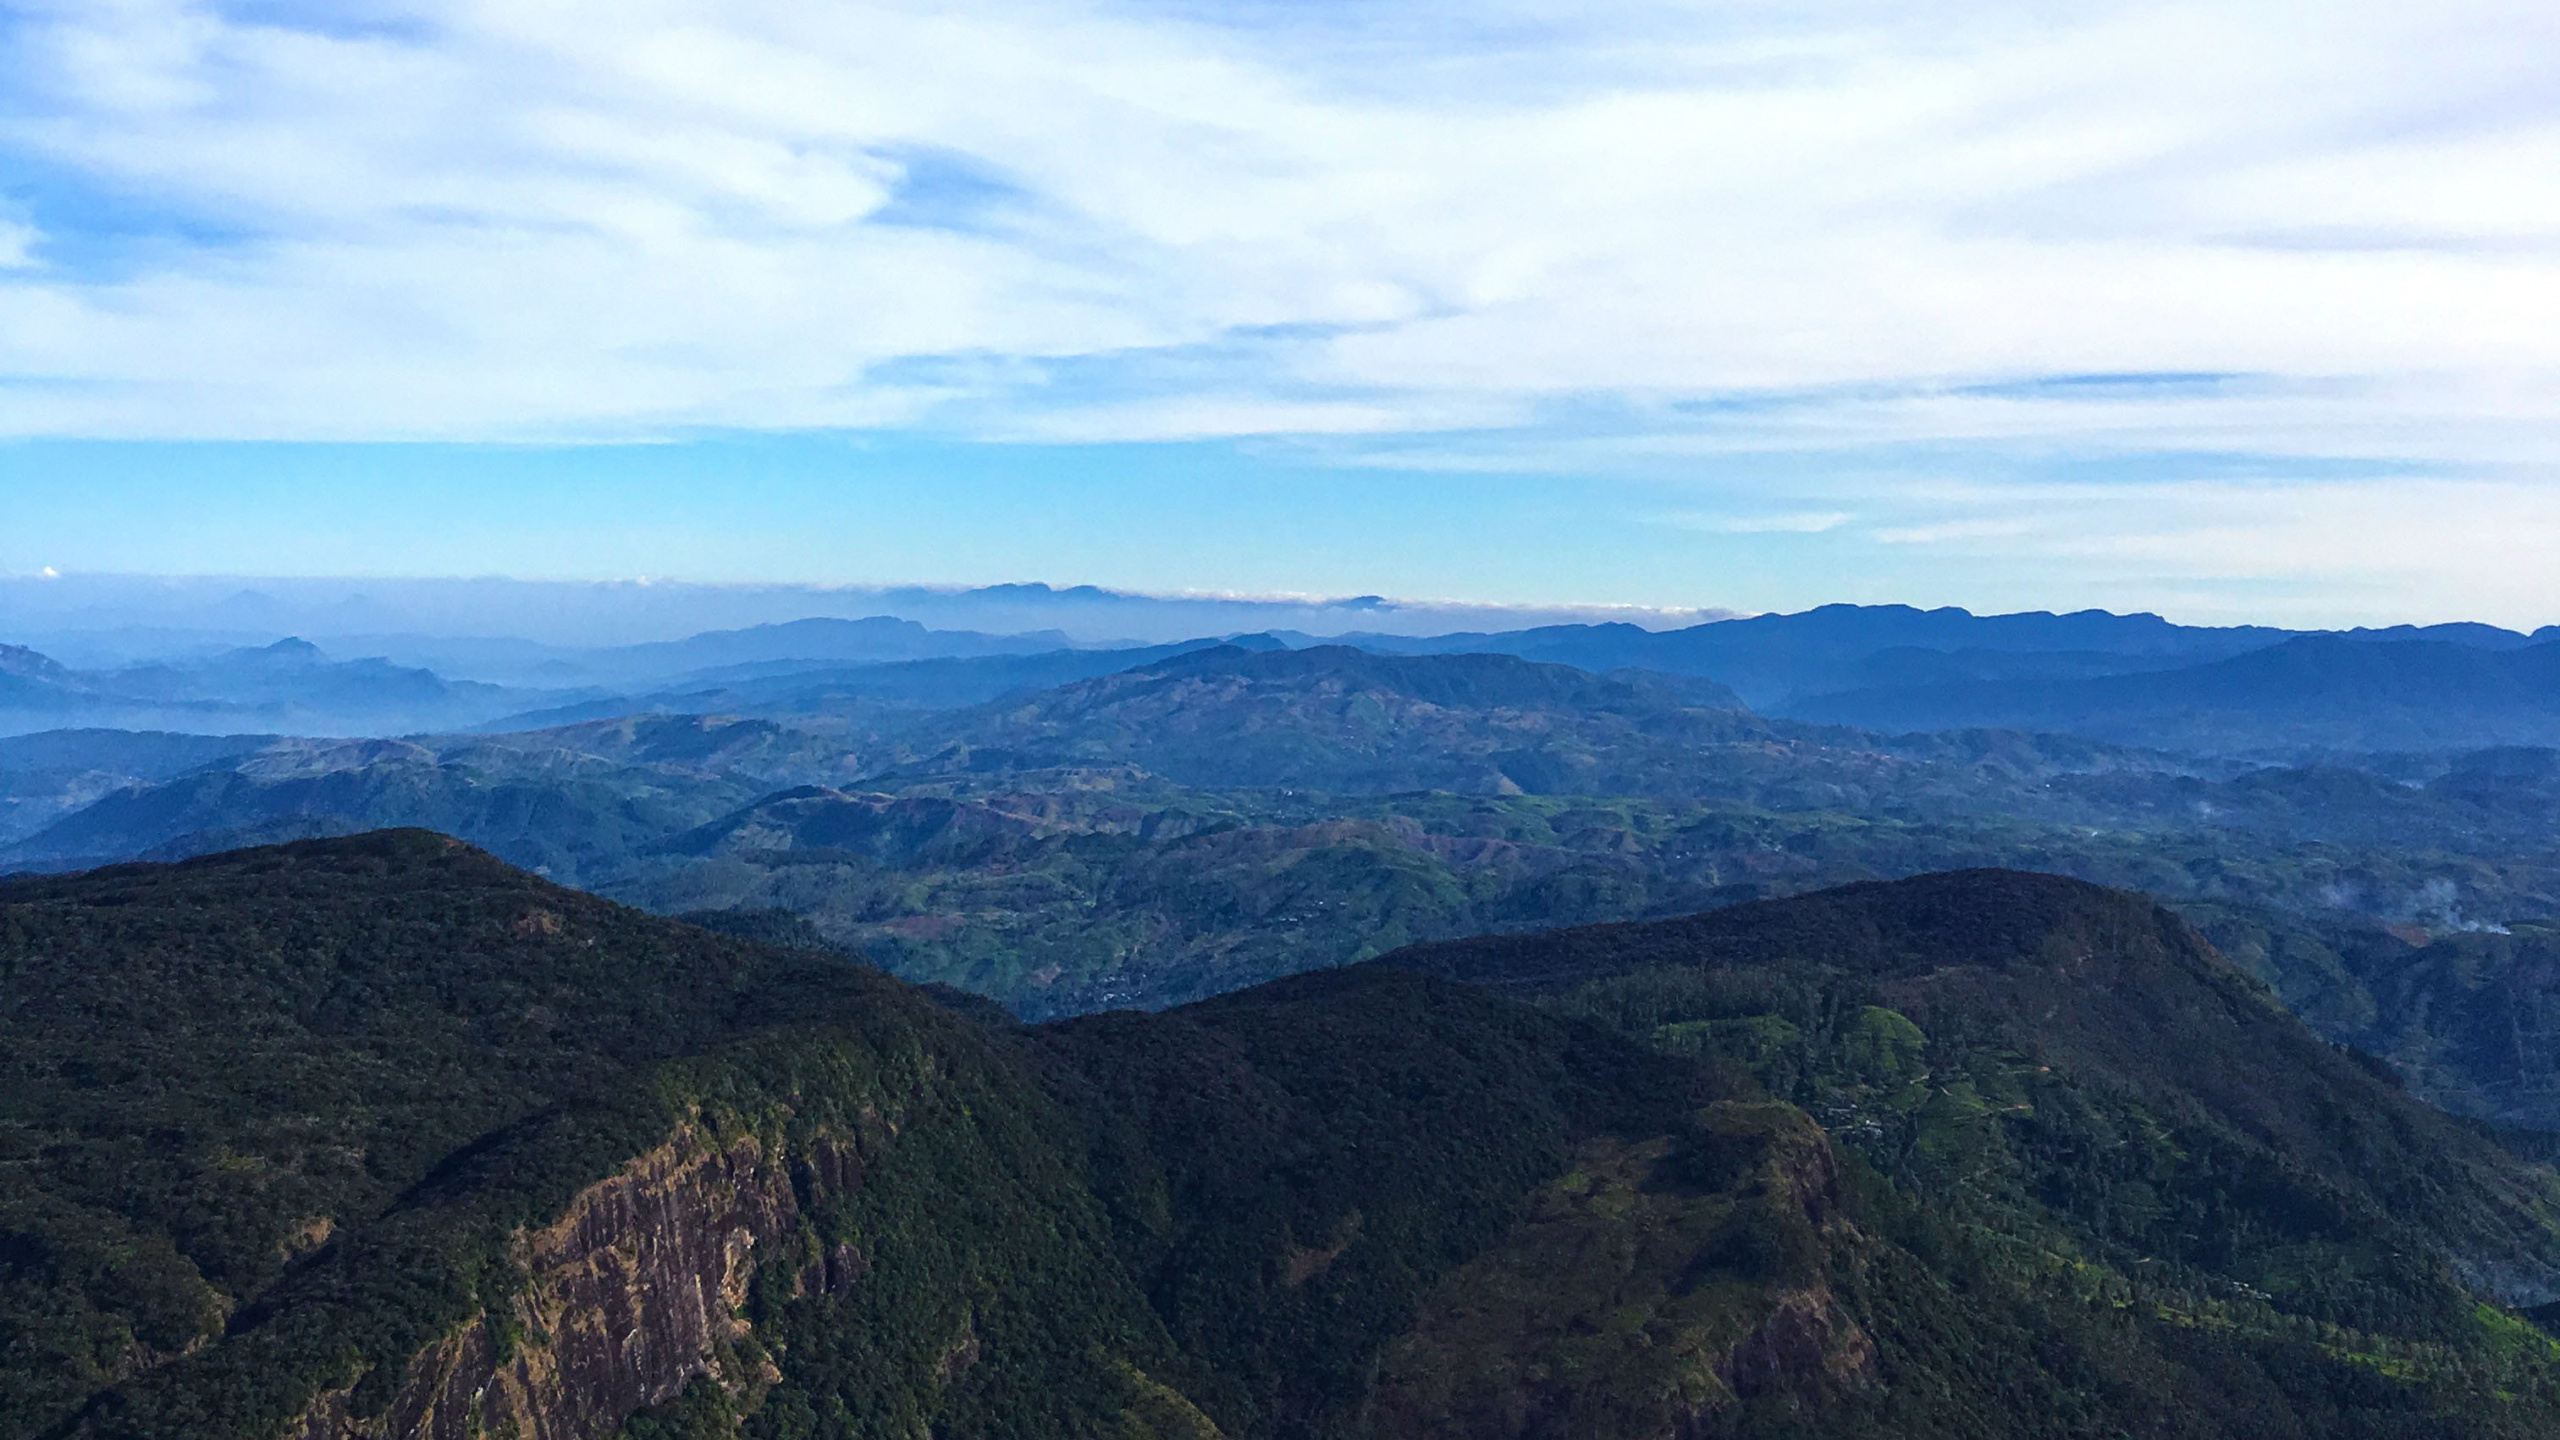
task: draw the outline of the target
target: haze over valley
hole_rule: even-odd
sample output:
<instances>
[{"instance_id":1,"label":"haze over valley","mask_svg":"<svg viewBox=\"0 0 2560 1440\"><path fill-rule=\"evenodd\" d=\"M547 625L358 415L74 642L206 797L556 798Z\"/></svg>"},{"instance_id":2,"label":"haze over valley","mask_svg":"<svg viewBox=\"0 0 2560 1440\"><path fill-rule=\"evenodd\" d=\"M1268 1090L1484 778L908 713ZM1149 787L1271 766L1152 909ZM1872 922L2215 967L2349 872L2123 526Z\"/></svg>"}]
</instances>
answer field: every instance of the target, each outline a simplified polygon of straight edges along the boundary
<instances>
[{"instance_id":1,"label":"haze over valley","mask_svg":"<svg viewBox=\"0 0 2560 1440\"><path fill-rule=\"evenodd\" d=\"M409 825L451 834L544 876L660 912L862 955L908 978L967 987L1035 1019L1131 1004L1157 1008L1450 935L1671 915L1851 881L1989 864L2043 870L2147 892L2179 908L2331 1036L2398 1059L2438 1103L2503 1123L2552 1118L2530 1049L2492 1063L2475 1028L2539 1002L2544 927L2560 923L2560 634L2468 625L2334 632L2179 626L2153 617L1832 608L1653 629L1609 621L1435 636L1256 631L1130 646L1054 628L1006 634L934 629L903 617L813 618L604 648L545 647L547 688L464 678L287 638L224 649L222 632L153 631L166 657L78 671L23 648L10 651L9 736L0 741L0 865L58 871ZM2408 987L2486 963L2528 992L2449 993L2416 1007ZM502 655L504 637L406 639ZM1095 608L1084 594L1038 589L1056 599L1063 620Z\"/></svg>"}]
</instances>

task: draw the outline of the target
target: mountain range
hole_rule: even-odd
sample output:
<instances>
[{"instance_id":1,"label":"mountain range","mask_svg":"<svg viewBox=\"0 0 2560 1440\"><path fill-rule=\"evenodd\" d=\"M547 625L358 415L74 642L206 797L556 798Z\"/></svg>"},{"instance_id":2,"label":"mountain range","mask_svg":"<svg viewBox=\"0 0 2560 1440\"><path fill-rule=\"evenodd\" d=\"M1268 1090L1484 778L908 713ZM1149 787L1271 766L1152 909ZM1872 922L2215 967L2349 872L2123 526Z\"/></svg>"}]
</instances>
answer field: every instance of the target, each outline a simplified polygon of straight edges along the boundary
<instances>
[{"instance_id":1,"label":"mountain range","mask_svg":"<svg viewBox=\"0 0 2560 1440\"><path fill-rule=\"evenodd\" d=\"M1069 626L931 630L913 618L768 618L675 641L179 644L155 654L0 649L0 755L0 873L0 947L0 1434L805 1440L818 1436L1549 1437L2528 1436L2560 1424L2560 632L2202 630L2149 617L1834 608L1659 630L1604 623L1456 633L1257 631L1137 644Z\"/></svg>"},{"instance_id":2,"label":"mountain range","mask_svg":"<svg viewBox=\"0 0 2560 1440\"><path fill-rule=\"evenodd\" d=\"M2560 1291L2560 1180L2312 1035L2185 924L2140 897L2014 872L1968 871L1742 907L1698 919L1431 946L1154 1015L1124 1012L1031 1027L819 953L721 937L554 887L434 834L391 832L0 886L8 1154L51 1158L0 1167L1 1429L55 1437L311 1437L356 1434L1276 1436L2528 1436L2560 1424L2560 1347L2531 1318Z\"/></svg>"},{"instance_id":3,"label":"mountain range","mask_svg":"<svg viewBox=\"0 0 2560 1440\"><path fill-rule=\"evenodd\" d=\"M222 651L211 655L91 671L73 670L23 647L0 646L0 732L19 733L75 722L89 728L164 729L210 733L246 728L365 733L430 725L469 724L529 705L538 694L473 681L445 679L425 669L395 665L384 659L333 660L307 641L289 637L268 645Z\"/></svg>"},{"instance_id":4,"label":"mountain range","mask_svg":"<svg viewBox=\"0 0 2560 1440\"><path fill-rule=\"evenodd\" d=\"M1802 718L1906 730L1997 728L2060 732L2191 752L2420 751L2445 747L2560 744L2560 637L2497 648L2435 640L2358 640L2335 636L2305 636L2231 657L2169 670L2073 677L1970 677L1893 684L1793 699L1784 712Z\"/></svg>"},{"instance_id":5,"label":"mountain range","mask_svg":"<svg viewBox=\"0 0 2560 1440\"><path fill-rule=\"evenodd\" d=\"M2102 612L1976 616L1960 610L1832 606L1796 614L1720 620L1667 631L1611 622L1436 635L1357 633L1333 640L1286 629L1146 645L1073 642L1066 631L935 630L898 617L800 619L632 645L579 649L511 641L381 640L385 648L431 659L449 672L389 659L334 660L301 639L86 669L69 668L23 646L0 653L0 729L36 730L70 723L184 730L387 736L472 727L510 731L644 713L740 714L874 726L918 710L951 710L1143 667L1222 643L1272 650L1344 645L1379 655L1492 655L1690 687L1693 702L1745 704L1769 716L1839 722L1891 733L1994 727L2065 733L2160 749L2260 756L2472 748L2560 741L2560 628L2529 635L2477 624L2313 633L2254 627L2206 628Z\"/></svg>"},{"instance_id":6,"label":"mountain range","mask_svg":"<svg viewBox=\"0 0 2560 1440\"><path fill-rule=\"evenodd\" d=\"M771 935L787 919L818 944L860 950L905 977L968 987L1032 1017L1183 1003L1280 976L1360 960L1413 940L1680 913L1866 878L1976 865L2024 866L2146 891L2176 905L2328 1036L2385 1056L2430 1101L2504 1124L2560 1128L2546 1054L2560 1053L2548 934L2560 911L2553 833L2560 760L2531 748L2307 766L2250 765L2003 731L1889 737L1690 704L1689 693L1643 673L1601 676L1507 658L1211 647L1165 656L1138 670L958 711L908 713L893 727L694 716L628 717L528 732L390 741L54 735L0 742L0 784L25 830L0 864L56 869L408 824L453 833L558 880L661 911Z\"/></svg>"}]
</instances>

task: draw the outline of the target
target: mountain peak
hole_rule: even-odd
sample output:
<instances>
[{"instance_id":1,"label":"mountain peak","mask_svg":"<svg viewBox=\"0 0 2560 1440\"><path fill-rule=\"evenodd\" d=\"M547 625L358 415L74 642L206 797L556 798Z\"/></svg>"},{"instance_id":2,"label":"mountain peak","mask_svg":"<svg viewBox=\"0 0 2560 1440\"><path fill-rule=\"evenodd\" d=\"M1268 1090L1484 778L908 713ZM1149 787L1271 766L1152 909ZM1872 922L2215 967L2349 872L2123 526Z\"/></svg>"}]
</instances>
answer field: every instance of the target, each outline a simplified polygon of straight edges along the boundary
<instances>
[{"instance_id":1,"label":"mountain peak","mask_svg":"<svg viewBox=\"0 0 2560 1440\"><path fill-rule=\"evenodd\" d=\"M298 636L287 636L263 647L259 647L244 653L258 658L291 663L319 663L326 657L318 646Z\"/></svg>"},{"instance_id":2,"label":"mountain peak","mask_svg":"<svg viewBox=\"0 0 2560 1440\"><path fill-rule=\"evenodd\" d=\"M60 663L33 649L16 645L0 644L0 673L30 678L57 680L66 679L69 673Z\"/></svg>"}]
</instances>

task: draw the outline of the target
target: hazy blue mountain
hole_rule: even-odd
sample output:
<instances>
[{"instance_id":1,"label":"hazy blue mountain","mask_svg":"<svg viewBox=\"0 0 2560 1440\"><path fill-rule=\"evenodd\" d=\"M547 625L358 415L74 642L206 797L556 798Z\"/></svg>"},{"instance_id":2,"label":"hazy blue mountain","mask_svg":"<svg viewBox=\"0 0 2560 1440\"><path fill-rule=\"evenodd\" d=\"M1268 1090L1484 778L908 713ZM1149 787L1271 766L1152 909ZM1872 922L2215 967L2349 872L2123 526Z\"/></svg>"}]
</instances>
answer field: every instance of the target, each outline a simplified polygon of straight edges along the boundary
<instances>
[{"instance_id":1,"label":"hazy blue mountain","mask_svg":"<svg viewBox=\"0 0 2560 1440\"><path fill-rule=\"evenodd\" d=\"M1324 635L1369 631L1407 635L1496 630L1605 617L1669 625L1730 613L1720 609L1477 605L1364 596L1333 598L1154 595L1098 587L1016 583L969 588L819 586L800 584L699 584L663 581L543 581L496 578L191 577L73 574L54 577L0 576L0 624L9 639L91 662L100 651L124 658L163 658L299 634L333 649L389 654L432 665L440 642L501 637L574 650L646 644L707 631L732 631L809 619L892 616L939 630L1004 635L1059 630L1081 645L1156 644L1201 635L1286 629Z\"/></svg>"},{"instance_id":2,"label":"hazy blue mountain","mask_svg":"<svg viewBox=\"0 0 2560 1440\"><path fill-rule=\"evenodd\" d=\"M494 695L496 687L446 681L429 670L394 665L379 657L337 662L308 641L290 637L265 646L235 649L191 664L158 664L105 672L90 682L107 695L138 700L239 706L288 705L339 711L449 705L461 697Z\"/></svg>"},{"instance_id":3,"label":"hazy blue mountain","mask_svg":"<svg viewBox=\"0 0 2560 1440\"><path fill-rule=\"evenodd\" d=\"M1967 681L2089 677L2181 667L2262 649L2307 633L2264 627L2185 627L2151 614L2027 612L1983 617L1953 606L1928 611L1900 605L1841 605L1795 613L1720 620L1676 630L1649 630L1626 624L1566 625L1507 632L1414 637L1373 634L1346 635L1341 642L1397 653L1494 652L1597 670L1627 667L1708 677L1731 686L1751 707L1790 713L1800 697L1858 689ZM2482 624L2322 632L2365 642L2429 641L2483 649L2510 649L2560 635L2559 627L2537 637Z\"/></svg>"},{"instance_id":4,"label":"hazy blue mountain","mask_svg":"<svg viewBox=\"0 0 2560 1440\"><path fill-rule=\"evenodd\" d=\"M1956 682L2088 677L2149 672L2165 667L2157 654L2078 650L2007 650L1980 648L1945 650L1896 645L1840 663L1832 673L1836 681L1858 688L1919 685ZM1782 699L1770 707L1782 711L1789 706Z\"/></svg>"},{"instance_id":5,"label":"hazy blue mountain","mask_svg":"<svg viewBox=\"0 0 2560 1440\"><path fill-rule=\"evenodd\" d=\"M1802 691L1839 689L1880 651L2105 656L2116 669L2218 657L2274 643L2294 633L2257 627L2212 628L2179 626L2152 614L2121 615L2099 611L1978 616L1954 606L1927 611L1900 605L1864 606L1843 604L1798 613L1716 621L1676 630L1654 631L1623 624L1553 626L1505 633L1451 635L1418 640L1369 635L1347 637L1361 645L1407 652L1497 652L1596 670L1626 667L1705 676L1729 685L1753 708L1766 708ZM2102 663L2081 659L2052 663L2066 666Z\"/></svg>"},{"instance_id":6,"label":"hazy blue mountain","mask_svg":"<svg viewBox=\"0 0 2560 1440\"><path fill-rule=\"evenodd\" d=\"M613 872L646 846L704 823L782 785L843 778L847 755L838 743L761 721L694 717L639 717L525 735L348 741L281 740L153 783L117 788L0 853L0 868L61 869L139 856L173 858L248 844L407 825L465 835L523 865L571 882Z\"/></svg>"},{"instance_id":7,"label":"hazy blue mountain","mask_svg":"<svg viewBox=\"0 0 2560 1440\"><path fill-rule=\"evenodd\" d=\"M1148 664L1195 650L1226 644L1249 648L1280 648L1280 642L1264 637L1238 637L1227 640L1203 639L1162 646L1118 649L1061 649L1035 653L933 658L858 665L824 665L798 659L733 665L679 676L664 685L496 719L478 728L489 731L547 727L628 714L741 714L793 719L850 715L882 720L895 711L955 709Z\"/></svg>"},{"instance_id":8,"label":"hazy blue mountain","mask_svg":"<svg viewBox=\"0 0 2560 1440\"><path fill-rule=\"evenodd\" d=\"M732 630L706 631L682 639L587 652L586 661L597 674L622 678L665 678L724 667L779 662L871 663L973 656L1030 654L1071 648L1073 642L1064 632L1053 630L1024 634L996 635L964 630L933 630L909 620L880 615L857 619L817 617Z\"/></svg>"},{"instance_id":9,"label":"hazy blue mountain","mask_svg":"<svg viewBox=\"0 0 2560 1440\"><path fill-rule=\"evenodd\" d=\"M2452 622L2425 626L2405 624L2387 627L2362 627L2333 633L2352 639L2375 641L2437 641L2491 649L2510 649L2551 640L2560 640L2560 625L2544 626L2529 634L2475 622Z\"/></svg>"},{"instance_id":10,"label":"hazy blue mountain","mask_svg":"<svg viewBox=\"0 0 2560 1440\"><path fill-rule=\"evenodd\" d=\"M1338 645L1286 651L1219 646L934 720L903 736L922 770L959 768L976 774L1009 768L1135 764L1186 784L1212 786L1300 786L1332 790L1444 789L1495 792L1661 793L1697 771L1699 748L1764 744L1770 726L1738 709L1703 707L1644 677L1612 678L1501 654L1382 655Z\"/></svg>"},{"instance_id":11,"label":"hazy blue mountain","mask_svg":"<svg viewBox=\"0 0 2560 1440\"><path fill-rule=\"evenodd\" d=\"M111 730L70 730L0 737L0 847L5 847L118 789L165 779L210 764L243 756L276 742L275 736L207 736Z\"/></svg>"},{"instance_id":12,"label":"hazy blue mountain","mask_svg":"<svg viewBox=\"0 0 2560 1440\"><path fill-rule=\"evenodd\" d=\"M2491 648L2438 640L2369 639L2317 634L2200 665L2118 676L1962 680L1866 689L1794 699L1782 708L1797 717L1883 729L2015 728L2079 733L2121 742L2205 753L2316 749L2338 751L2433 750L2560 743L2560 640Z\"/></svg>"},{"instance_id":13,"label":"hazy blue mountain","mask_svg":"<svg viewBox=\"0 0 2560 1440\"><path fill-rule=\"evenodd\" d=\"M84 699L83 689L74 674L48 656L22 646L0 645L0 710L56 711L76 708Z\"/></svg>"},{"instance_id":14,"label":"hazy blue mountain","mask_svg":"<svg viewBox=\"0 0 2560 1440\"><path fill-rule=\"evenodd\" d=\"M0 644L0 677L28 683L61 683L68 680L68 673L59 663L44 655L22 646Z\"/></svg>"},{"instance_id":15,"label":"hazy blue mountain","mask_svg":"<svg viewBox=\"0 0 2560 1440\"><path fill-rule=\"evenodd\" d=\"M380 734L468 725L560 694L445 679L431 671L374 658L336 660L308 641L290 638L262 646L230 649L194 658L99 670L74 670L19 647L0 657L0 733L21 733L70 725L219 733L258 729L309 734Z\"/></svg>"},{"instance_id":16,"label":"hazy blue mountain","mask_svg":"<svg viewBox=\"0 0 2560 1440\"><path fill-rule=\"evenodd\" d=\"M32 729L65 723L375 735L466 728L513 730L642 713L734 713L880 724L888 711L956 708L1152 663L1214 642L1075 648L1061 629L1020 633L930 629L908 618L814 617L610 649L568 650L522 642L437 642L417 651L511 678L504 687L381 658L340 660L299 639L118 667L76 670L21 648L0 659L0 728ZM1956 609L1845 605L1656 631L1618 622L1428 636L1361 634L1357 647L1377 654L1500 654L1620 677L1677 677L1690 702L1898 730L1985 726L2065 731L2216 751L2302 743L2347 748L2425 744L2387 680L2365 701L2352 688L2373 681L2376 663L2354 651L2326 650L2314 662L2327 711L2274 719L2286 735L2263 741L2218 733L2247 711L2276 712L2244 696L2207 694L2185 708L2234 712L2164 729L2140 676L2215 664L2298 640L2377 647L2432 646L2455 657L2533 652L2532 636L2475 624L2302 635L2259 627L2209 628L2104 612L1978 616ZM2546 741L2551 732L2470 696L2455 701L2453 746ZM1249 647L1337 648L1304 631L1231 639ZM2359 704L2373 712L2370 726L2354 723Z\"/></svg>"}]
</instances>

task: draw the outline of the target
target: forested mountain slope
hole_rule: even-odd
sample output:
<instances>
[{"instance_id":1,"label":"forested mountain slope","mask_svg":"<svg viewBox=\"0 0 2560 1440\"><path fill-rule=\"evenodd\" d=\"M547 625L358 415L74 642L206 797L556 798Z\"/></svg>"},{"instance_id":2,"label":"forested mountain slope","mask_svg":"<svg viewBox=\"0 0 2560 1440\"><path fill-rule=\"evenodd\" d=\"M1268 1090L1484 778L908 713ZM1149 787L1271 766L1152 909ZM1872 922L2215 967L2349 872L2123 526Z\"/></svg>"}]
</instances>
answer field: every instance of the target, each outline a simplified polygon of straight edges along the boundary
<instances>
[{"instance_id":1,"label":"forested mountain slope","mask_svg":"<svg viewBox=\"0 0 2560 1440\"><path fill-rule=\"evenodd\" d=\"M1224 647L1200 651L951 717L905 738L924 766L975 770L1136 763L1181 783L1368 791L1432 788L1478 791L1654 792L1665 782L1652 771L1681 766L1683 750L1767 739L1768 726L1738 711L1697 708L1662 688L1499 655L1400 657L1329 646L1295 651Z\"/></svg>"},{"instance_id":2,"label":"forested mountain slope","mask_svg":"<svg viewBox=\"0 0 2560 1440\"><path fill-rule=\"evenodd\" d=\"M719 937L557 888L435 835L395 832L0 885L0 1039L14 1084L0 1090L0 1430L84 1436L959 1436L2520 1436L2560 1425L2560 1348L2505 1305L2550 1300L2560 1265L2552 1180L2314 1039L2180 923L2143 900L2065 881L1988 871L1834 892L1681 922L1444 945L1150 1015L1120 1012L1032 1028L958 1009L836 957Z\"/></svg>"},{"instance_id":3,"label":"forested mountain slope","mask_svg":"<svg viewBox=\"0 0 2560 1440\"><path fill-rule=\"evenodd\" d=\"M60 868L396 825L436 827L560 880L665 912L789 910L908 978L966 985L1039 1017L1125 1004L1165 1006L1434 937L1682 913L1845 881L1976 865L2018 865L2139 889L2182 905L2324 1033L2387 1055L2431 1098L2512 1124L2560 1126L2548 926L2560 913L2560 772L2549 749L2256 769L2049 735L1980 731L1896 737L1748 716L1643 676L1602 676L1498 656L1378 656L1342 649L1275 652L1238 648L1172 656L1128 672L942 717L930 734L883 735L722 716L637 716L517 733L389 741L211 740L72 732L0 742L0 780L16 812L54 813L51 825L0 853L0 867ZM1264 785L1175 783L1166 771L1205 781L1250 774Z\"/></svg>"},{"instance_id":4,"label":"forested mountain slope","mask_svg":"<svg viewBox=\"0 0 2560 1440\"><path fill-rule=\"evenodd\" d=\"M2484 1276L2560 1296L2547 1225L2560 1192L2518 1176L2509 1156L2480 1132L2409 1098L2376 1062L2317 1038L2263 986L2234 967L2191 925L2150 899L2054 876L1978 869L1859 884L1673 920L1442 942L1410 948L1380 962L1583 1009L1646 1014L1655 1027L1705 1024L1687 1036L1711 1047L1748 1030L1739 1055L1768 1040L1776 1026L1732 1028L1737 1013L1795 1025L1809 1013L1820 1021L1853 1006L1888 1005L1922 1028L1963 1035L1962 1048L2005 1053L2135 1097L2170 1120L2224 1127L2271 1151L2284 1168L2456 1242ZM2502 1199L2477 1208L2427 1167L2452 1163Z\"/></svg>"},{"instance_id":5,"label":"forested mountain slope","mask_svg":"<svg viewBox=\"0 0 2560 1440\"><path fill-rule=\"evenodd\" d=\"M1313 1010L1040 1036L989 1030L842 958L737 942L562 890L425 832L391 832L0 887L9 1152L0 1176L1 1431L175 1437L452 1433L607 1434L642 1410L634 1434L690 1433L687 1407L756 1406L756 1434L1216 1434L1186 1391L1239 1434L1290 1433L1357 1400L1342 1391L1433 1275L1502 1229L1519 1195L1601 1126L1677 1119L1685 1086L1609 1036L1481 996L1383 975ZM1156 1134L1140 1074L1228 1075L1240 1089L1192 1093L1226 1137ZM1270 1283L1295 1243L1326 1244L1342 1203L1373 1242L1327 1278ZM1264 1168L1212 1176L1221 1197L1172 1176L1226 1156ZM1374 1152L1420 1157L1432 1145L1443 1163L1378 1167Z\"/></svg>"}]
</instances>

